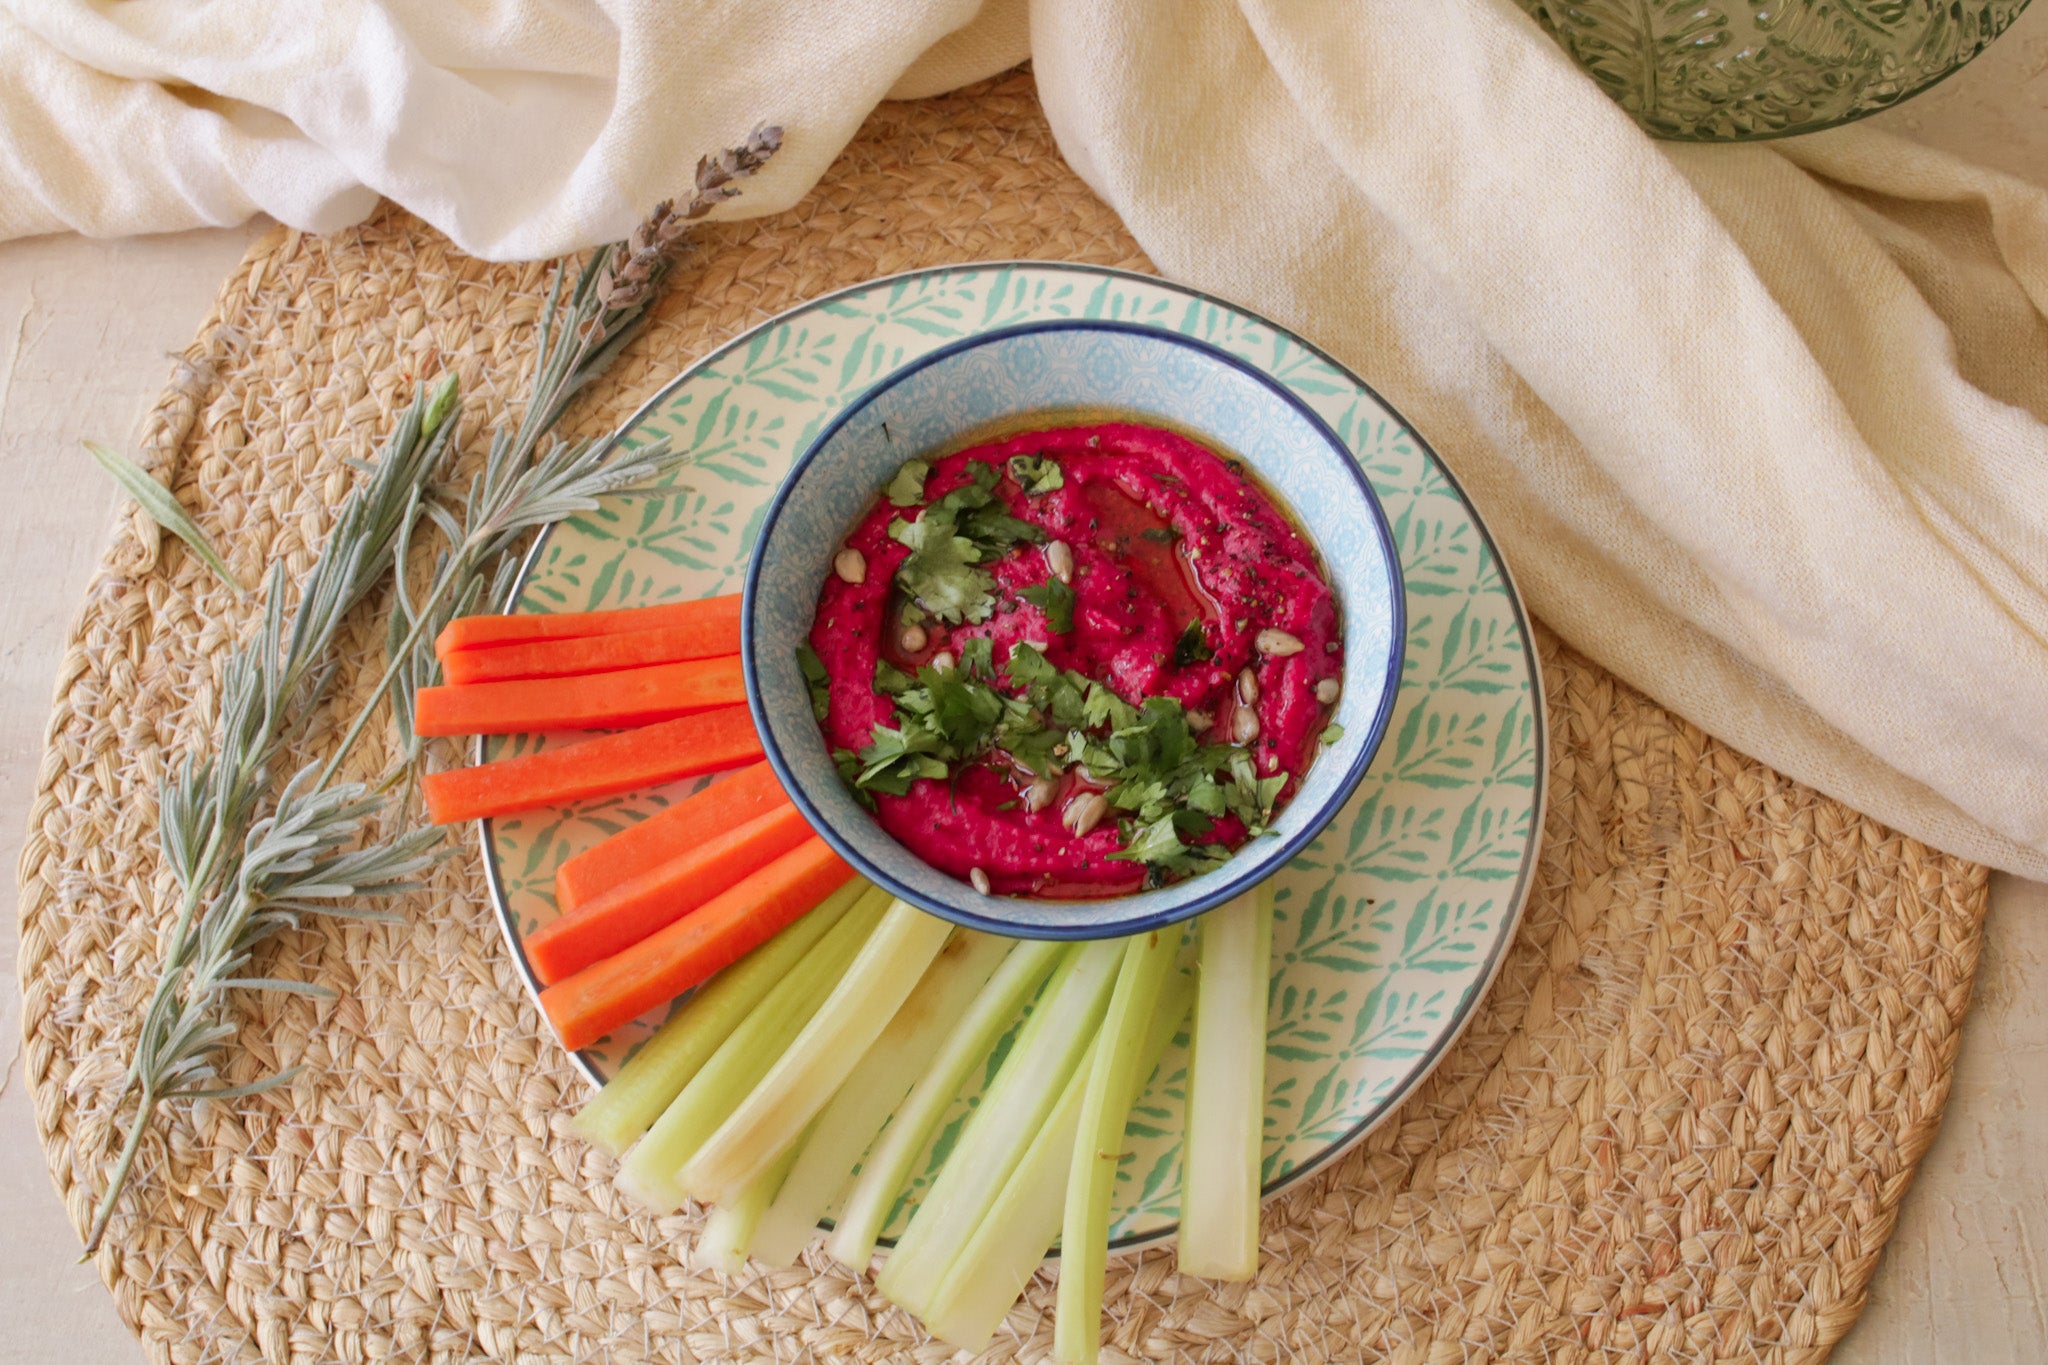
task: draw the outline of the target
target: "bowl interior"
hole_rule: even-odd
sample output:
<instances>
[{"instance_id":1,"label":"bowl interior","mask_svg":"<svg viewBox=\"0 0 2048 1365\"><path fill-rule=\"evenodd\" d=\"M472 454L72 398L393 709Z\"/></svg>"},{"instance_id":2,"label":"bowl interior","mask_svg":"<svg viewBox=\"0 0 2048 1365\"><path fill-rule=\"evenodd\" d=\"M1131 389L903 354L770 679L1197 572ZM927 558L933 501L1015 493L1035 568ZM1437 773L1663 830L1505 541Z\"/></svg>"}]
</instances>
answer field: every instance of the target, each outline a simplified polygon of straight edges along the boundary
<instances>
[{"instance_id":1,"label":"bowl interior","mask_svg":"<svg viewBox=\"0 0 2048 1365\"><path fill-rule=\"evenodd\" d=\"M1270 379L1208 345L1169 333L1119 323L1036 324L984 335L938 351L892 375L845 411L798 461L769 510L749 568L744 623L748 687L770 759L815 826L864 874L916 905L960 923L1023 937L1091 938L1133 934L1201 912L1270 875L1310 841L1356 787L1384 730L1398 682L1403 627L1399 571L1385 519L1351 457L1328 427ZM1223 868L1171 886L1100 901L1044 901L984 896L925 863L883 831L842 786L816 722L795 652L810 630L821 584L842 536L904 460L952 450L1041 413L1047 426L1073 420L1134 420L1169 426L1245 462L1282 501L1320 551L1340 605L1345 649L1344 690L1334 716L1344 737L1324 748L1270 836L1250 842Z\"/></svg>"}]
</instances>

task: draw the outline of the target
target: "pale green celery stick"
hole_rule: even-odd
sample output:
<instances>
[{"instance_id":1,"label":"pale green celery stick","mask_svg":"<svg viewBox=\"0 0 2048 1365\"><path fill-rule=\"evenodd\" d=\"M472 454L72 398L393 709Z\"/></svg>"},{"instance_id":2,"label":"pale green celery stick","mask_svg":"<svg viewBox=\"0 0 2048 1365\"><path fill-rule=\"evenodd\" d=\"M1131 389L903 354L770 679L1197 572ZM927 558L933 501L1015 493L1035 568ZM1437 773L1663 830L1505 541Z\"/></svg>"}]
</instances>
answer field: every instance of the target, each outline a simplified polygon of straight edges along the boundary
<instances>
[{"instance_id":1,"label":"pale green celery stick","mask_svg":"<svg viewBox=\"0 0 2048 1365\"><path fill-rule=\"evenodd\" d=\"M1182 1217L1177 1252L1180 1272L1220 1280L1251 1280L1258 1262L1262 1143L1265 1106L1265 1063L1272 927L1272 894L1267 884L1203 916L1199 923L1198 993L1192 1037L1183 1159Z\"/></svg>"},{"instance_id":2,"label":"pale green celery stick","mask_svg":"<svg viewBox=\"0 0 2048 1365\"><path fill-rule=\"evenodd\" d=\"M996 1332L1060 1233L1083 1097L1092 1065L1078 1068L1027 1153L944 1278L924 1321L928 1331L943 1341L969 1351L980 1351ZM1143 1045L1140 1074L1149 1078L1194 1002L1195 984L1192 975L1177 970L1169 975Z\"/></svg>"},{"instance_id":3,"label":"pale green celery stick","mask_svg":"<svg viewBox=\"0 0 2048 1365\"><path fill-rule=\"evenodd\" d=\"M943 1277L1020 1160L1091 1045L1118 976L1125 945L1120 939L1082 943L1040 1000L987 1093L983 1097L875 1282L889 1300L922 1318Z\"/></svg>"},{"instance_id":4,"label":"pale green celery stick","mask_svg":"<svg viewBox=\"0 0 2048 1365\"><path fill-rule=\"evenodd\" d=\"M780 1266L792 1263L879 1133L1013 947L1014 940L964 929L956 932L817 1119L796 1162L756 1230L751 1255L762 1264Z\"/></svg>"},{"instance_id":5,"label":"pale green celery stick","mask_svg":"<svg viewBox=\"0 0 2048 1365\"><path fill-rule=\"evenodd\" d=\"M739 1274L743 1269L752 1243L756 1239L760 1220L796 1159L801 1146L801 1141L778 1158L730 1202L716 1207L707 1218L695 1244L698 1262L728 1274Z\"/></svg>"},{"instance_id":6,"label":"pale green celery stick","mask_svg":"<svg viewBox=\"0 0 2048 1365\"><path fill-rule=\"evenodd\" d=\"M677 1178L683 1164L764 1074L822 1004L892 900L887 892L870 888L758 1003L690 1080L620 1166L616 1183L630 1198L659 1213L681 1208L686 1196Z\"/></svg>"},{"instance_id":7,"label":"pale green celery stick","mask_svg":"<svg viewBox=\"0 0 2048 1365\"><path fill-rule=\"evenodd\" d=\"M688 1160L677 1177L686 1193L703 1202L716 1204L733 1200L789 1149L822 1110L911 993L952 932L950 923L899 899L894 901L826 1000L783 1054Z\"/></svg>"},{"instance_id":8,"label":"pale green celery stick","mask_svg":"<svg viewBox=\"0 0 2048 1365\"><path fill-rule=\"evenodd\" d=\"M858 876L828 896L816 908L737 963L713 977L625 1063L618 1074L570 1122L571 1131L617 1158L641 1137L751 1009L841 917L870 886Z\"/></svg>"},{"instance_id":9,"label":"pale green celery stick","mask_svg":"<svg viewBox=\"0 0 2048 1365\"><path fill-rule=\"evenodd\" d=\"M862 1162L826 1248L834 1258L857 1273L866 1271L882 1230L919 1154L961 1089L971 1068L987 1056L1027 1001L1068 953L1067 945L1053 941L1031 940L1017 942L889 1121Z\"/></svg>"},{"instance_id":10,"label":"pale green celery stick","mask_svg":"<svg viewBox=\"0 0 2048 1365\"><path fill-rule=\"evenodd\" d=\"M1179 925L1129 938L1092 1058L1073 1145L1061 1235L1062 1259L1056 1303L1054 1348L1057 1358L1079 1365L1094 1365L1098 1358L1107 1252L1109 1212L1130 1112L1143 1076L1144 1045L1184 933Z\"/></svg>"}]
</instances>

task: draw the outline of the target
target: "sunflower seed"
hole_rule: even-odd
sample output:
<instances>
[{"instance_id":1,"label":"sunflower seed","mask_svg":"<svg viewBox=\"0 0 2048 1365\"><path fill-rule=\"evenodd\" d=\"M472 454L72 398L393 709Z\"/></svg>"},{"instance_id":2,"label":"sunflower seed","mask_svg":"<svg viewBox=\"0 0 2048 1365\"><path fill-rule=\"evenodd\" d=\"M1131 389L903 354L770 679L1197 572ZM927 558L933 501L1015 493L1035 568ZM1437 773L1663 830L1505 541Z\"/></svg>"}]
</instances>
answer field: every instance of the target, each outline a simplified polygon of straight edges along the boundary
<instances>
[{"instance_id":1,"label":"sunflower seed","mask_svg":"<svg viewBox=\"0 0 2048 1365\"><path fill-rule=\"evenodd\" d=\"M1303 642L1291 633L1274 628L1267 628L1259 631L1255 638L1255 646L1260 654L1270 657L1287 657L1301 652L1304 647Z\"/></svg>"},{"instance_id":2,"label":"sunflower seed","mask_svg":"<svg viewBox=\"0 0 2048 1365\"><path fill-rule=\"evenodd\" d=\"M1075 836L1084 836L1094 829L1109 812L1109 803L1100 793L1085 793L1074 798L1067 803L1063 813L1063 823Z\"/></svg>"},{"instance_id":3,"label":"sunflower seed","mask_svg":"<svg viewBox=\"0 0 2048 1365\"><path fill-rule=\"evenodd\" d=\"M1072 550L1065 541L1054 541L1047 545L1044 553L1049 570L1063 582L1071 582L1075 567L1075 562Z\"/></svg>"},{"instance_id":4,"label":"sunflower seed","mask_svg":"<svg viewBox=\"0 0 2048 1365\"><path fill-rule=\"evenodd\" d=\"M1319 703L1325 705L1334 705L1341 696L1341 682L1335 676L1321 680L1316 684L1314 695Z\"/></svg>"},{"instance_id":5,"label":"sunflower seed","mask_svg":"<svg viewBox=\"0 0 2048 1365\"><path fill-rule=\"evenodd\" d=\"M866 575L866 563L864 555L858 550L851 548L844 548L836 556L834 562L835 573L843 581L849 584L858 585L864 583Z\"/></svg>"},{"instance_id":6,"label":"sunflower seed","mask_svg":"<svg viewBox=\"0 0 2048 1365\"><path fill-rule=\"evenodd\" d=\"M1036 813L1045 809L1052 803L1058 786L1050 777L1040 777L1028 784L1024 790L1021 800L1024 810L1029 813Z\"/></svg>"},{"instance_id":7,"label":"sunflower seed","mask_svg":"<svg viewBox=\"0 0 2048 1365\"><path fill-rule=\"evenodd\" d=\"M957 660L951 651L941 650L930 659L930 665L933 669L943 672L951 671L955 668Z\"/></svg>"},{"instance_id":8,"label":"sunflower seed","mask_svg":"<svg viewBox=\"0 0 2048 1365\"><path fill-rule=\"evenodd\" d=\"M1190 710L1185 713L1185 721L1190 731L1195 734L1205 733L1213 727L1214 719L1209 713L1199 710Z\"/></svg>"},{"instance_id":9,"label":"sunflower seed","mask_svg":"<svg viewBox=\"0 0 2048 1365\"><path fill-rule=\"evenodd\" d=\"M969 869L969 880L975 891L984 896L991 894L992 887L988 874L979 866Z\"/></svg>"},{"instance_id":10,"label":"sunflower seed","mask_svg":"<svg viewBox=\"0 0 2048 1365\"><path fill-rule=\"evenodd\" d=\"M923 650L928 642L928 633L921 625L911 624L903 627L899 637L899 643L902 650L907 653L915 653Z\"/></svg>"},{"instance_id":11,"label":"sunflower seed","mask_svg":"<svg viewBox=\"0 0 2048 1365\"><path fill-rule=\"evenodd\" d=\"M1240 703L1246 706L1255 706L1260 697L1260 688L1258 680L1253 670L1248 665L1236 677L1236 694Z\"/></svg>"},{"instance_id":12,"label":"sunflower seed","mask_svg":"<svg viewBox=\"0 0 2048 1365\"><path fill-rule=\"evenodd\" d=\"M1232 712L1232 737L1234 742L1240 745L1250 744L1258 738L1260 731L1259 715L1252 707L1240 705Z\"/></svg>"}]
</instances>

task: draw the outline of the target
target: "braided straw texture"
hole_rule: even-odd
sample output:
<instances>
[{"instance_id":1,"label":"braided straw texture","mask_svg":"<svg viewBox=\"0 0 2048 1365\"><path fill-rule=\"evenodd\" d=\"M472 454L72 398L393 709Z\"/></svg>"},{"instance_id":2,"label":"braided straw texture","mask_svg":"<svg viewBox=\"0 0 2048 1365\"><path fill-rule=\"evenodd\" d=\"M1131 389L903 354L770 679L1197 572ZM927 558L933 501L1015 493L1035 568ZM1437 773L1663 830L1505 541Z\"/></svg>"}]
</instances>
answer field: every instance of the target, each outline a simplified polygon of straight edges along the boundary
<instances>
[{"instance_id":1,"label":"braided straw texture","mask_svg":"<svg viewBox=\"0 0 2048 1365\"><path fill-rule=\"evenodd\" d=\"M1940 1119L1978 952L1986 873L1903 838L1715 743L1547 636L1541 641L1555 751L1543 863L1522 933L1478 1019L1421 1090L1347 1159L1268 1206L1258 1283L1223 1287L1177 1277L1166 1250L1112 1265L1110 1360L1819 1360L1854 1320L1901 1196ZM694 1218L637 1215L610 1189L610 1163L561 1130L585 1084L543 1030L499 941L474 860L461 856L407 906L405 927L315 923L276 944L266 971L331 984L339 1002L253 997L230 1082L303 1063L289 1089L238 1105L177 1105L152 1138L97 1264L153 1359L168 1361L553 1360L941 1361L951 1353L823 1257L732 1282L688 1262ZM415 380L454 367L470 399L468 445L524 386L547 269L468 261L403 213L324 239L277 231L255 247L183 361L149 428L144 454L250 582L274 559L304 571L359 457L371 457ZM76 1225L85 1227L117 1135L110 1110L159 954L155 789L168 762L210 736L218 665L253 616L139 515L119 526L68 645L21 871L26 1067L51 1171ZM656 325L573 421L598 433L692 357L802 298L890 271L944 262L1031 255L1144 268L1133 240L1059 160L1025 74L942 100L882 108L817 192L785 216L705 230ZM997 1361L1048 1356L1052 1275L1041 1273L988 1355ZM379 627L365 619L349 651L377 672ZM309 747L335 742L333 719L314 724Z\"/></svg>"}]
</instances>

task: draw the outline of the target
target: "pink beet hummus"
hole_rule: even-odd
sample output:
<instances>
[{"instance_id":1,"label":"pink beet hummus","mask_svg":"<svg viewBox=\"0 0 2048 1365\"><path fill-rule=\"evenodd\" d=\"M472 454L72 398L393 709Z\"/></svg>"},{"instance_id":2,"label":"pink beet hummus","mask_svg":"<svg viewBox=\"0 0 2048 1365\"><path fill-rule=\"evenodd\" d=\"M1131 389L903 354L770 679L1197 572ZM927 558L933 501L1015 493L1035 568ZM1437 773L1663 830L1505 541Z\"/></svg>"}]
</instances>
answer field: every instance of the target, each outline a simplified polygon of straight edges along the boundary
<instances>
[{"instance_id":1,"label":"pink beet hummus","mask_svg":"<svg viewBox=\"0 0 2048 1365\"><path fill-rule=\"evenodd\" d=\"M1289 798L1314 756L1342 664L1337 605L1311 545L1239 465L1176 433L1135 424L1109 423L1026 433L933 460L924 485L925 507L968 480L970 461L1005 470L1012 455L1056 461L1064 478L1060 488L1031 495L1006 471L994 491L1010 514L1043 530L1045 544L1021 543L983 566L995 582L993 613L984 621L949 625L926 618L921 648L904 650L903 593L892 581L909 550L889 535L890 522L922 513L880 498L843 541L865 561L862 582L828 574L809 639L830 685L821 727L834 750L858 750L894 718L893 699L875 687L878 659L909 670L985 636L999 668L1019 641L1031 642L1055 665L1100 682L1134 706L1153 696L1177 699L1212 741L1231 739L1243 669L1255 677L1256 736L1246 745L1259 777L1287 776L1280 800ZM1061 772L1058 800L1032 811L1018 797L1031 777L993 756L957 771L951 781L918 779L906 794L874 797L875 819L927 863L965 880L977 869L997 894L1068 898L1122 894L1144 885L1146 868L1118 858L1128 830L1112 817L1077 835L1062 817L1069 801L1088 790L1085 772ZM1053 631L1042 608L1019 594L1048 580L1054 542L1069 547L1072 630ZM1227 815L1202 837L1232 846L1244 838L1244 824ZM1261 630L1292 637L1283 655L1260 647ZM1188 637L1202 641L1200 652L1176 647Z\"/></svg>"}]
</instances>

